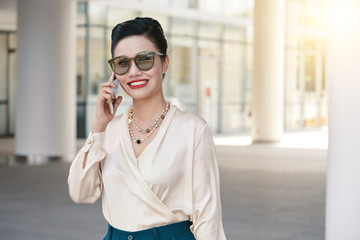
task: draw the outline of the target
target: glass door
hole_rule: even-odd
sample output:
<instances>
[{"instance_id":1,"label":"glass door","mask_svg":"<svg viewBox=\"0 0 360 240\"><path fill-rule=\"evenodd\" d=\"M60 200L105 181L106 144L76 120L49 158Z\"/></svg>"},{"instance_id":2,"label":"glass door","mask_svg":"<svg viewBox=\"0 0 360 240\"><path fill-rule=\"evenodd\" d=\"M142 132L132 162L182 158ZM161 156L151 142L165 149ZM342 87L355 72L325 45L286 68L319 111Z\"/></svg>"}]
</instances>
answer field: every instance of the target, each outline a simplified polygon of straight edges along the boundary
<instances>
[{"instance_id":1,"label":"glass door","mask_svg":"<svg viewBox=\"0 0 360 240\"><path fill-rule=\"evenodd\" d=\"M219 75L219 59L215 57L205 56L200 56L199 59L199 115L203 117L207 121L210 128L213 132L219 131L218 122L219 124L219 107L218 103L219 93L218 79Z\"/></svg>"},{"instance_id":2,"label":"glass door","mask_svg":"<svg viewBox=\"0 0 360 240\"><path fill-rule=\"evenodd\" d=\"M16 86L16 68L15 70L16 62L16 34L13 32L0 32L0 136L13 136L15 131L15 108Z\"/></svg>"},{"instance_id":3,"label":"glass door","mask_svg":"<svg viewBox=\"0 0 360 240\"><path fill-rule=\"evenodd\" d=\"M285 104L285 127L287 130L291 130L307 128L317 128L327 126L328 106L328 98L327 83L324 68L325 65L324 60L325 58L323 53L319 51L310 51L288 50L287 53L286 70L285 95L286 99Z\"/></svg>"}]
</instances>

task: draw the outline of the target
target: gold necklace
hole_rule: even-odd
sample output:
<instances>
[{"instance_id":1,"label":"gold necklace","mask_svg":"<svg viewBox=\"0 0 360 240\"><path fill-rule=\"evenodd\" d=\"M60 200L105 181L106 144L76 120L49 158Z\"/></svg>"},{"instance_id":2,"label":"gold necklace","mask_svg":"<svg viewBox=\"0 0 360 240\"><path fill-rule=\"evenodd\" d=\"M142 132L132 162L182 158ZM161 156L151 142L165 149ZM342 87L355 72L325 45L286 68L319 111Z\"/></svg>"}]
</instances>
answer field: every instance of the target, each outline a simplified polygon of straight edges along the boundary
<instances>
[{"instance_id":1,"label":"gold necklace","mask_svg":"<svg viewBox=\"0 0 360 240\"><path fill-rule=\"evenodd\" d=\"M158 128L165 118L166 115L170 107L170 103L168 102L167 102L165 107L157 119L151 124L149 128L147 128L144 130L138 127L135 122L134 117L133 107L132 106L129 110L128 117L128 127L130 135L133 141L139 144L146 140L155 130L157 128ZM141 133L146 135L144 138L140 139L135 139L134 133L132 132L131 127L131 122L137 130Z\"/></svg>"}]
</instances>

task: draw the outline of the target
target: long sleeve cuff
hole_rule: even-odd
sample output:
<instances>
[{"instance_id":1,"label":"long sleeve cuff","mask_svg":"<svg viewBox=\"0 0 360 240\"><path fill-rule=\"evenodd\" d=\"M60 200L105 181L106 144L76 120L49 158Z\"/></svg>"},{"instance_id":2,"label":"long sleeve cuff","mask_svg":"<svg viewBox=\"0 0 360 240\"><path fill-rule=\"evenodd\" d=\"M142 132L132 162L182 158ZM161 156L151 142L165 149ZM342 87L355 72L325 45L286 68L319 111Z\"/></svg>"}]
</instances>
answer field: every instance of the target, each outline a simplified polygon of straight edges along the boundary
<instances>
[{"instance_id":1,"label":"long sleeve cuff","mask_svg":"<svg viewBox=\"0 0 360 240\"><path fill-rule=\"evenodd\" d=\"M71 197L75 202L80 203L93 203L100 197L102 188L101 177L101 170L98 163L105 159L106 153L103 146L104 140L105 132L101 133L95 133L90 132L85 144L79 152L75 158L70 168L68 179L69 192ZM85 158L86 154L84 153L88 153L85 166L84 165Z\"/></svg>"},{"instance_id":2,"label":"long sleeve cuff","mask_svg":"<svg viewBox=\"0 0 360 240\"><path fill-rule=\"evenodd\" d=\"M95 133L94 134L91 130L84 146L84 150L85 152L89 152L90 149L98 150L103 148L104 140L105 136L105 132Z\"/></svg>"}]
</instances>

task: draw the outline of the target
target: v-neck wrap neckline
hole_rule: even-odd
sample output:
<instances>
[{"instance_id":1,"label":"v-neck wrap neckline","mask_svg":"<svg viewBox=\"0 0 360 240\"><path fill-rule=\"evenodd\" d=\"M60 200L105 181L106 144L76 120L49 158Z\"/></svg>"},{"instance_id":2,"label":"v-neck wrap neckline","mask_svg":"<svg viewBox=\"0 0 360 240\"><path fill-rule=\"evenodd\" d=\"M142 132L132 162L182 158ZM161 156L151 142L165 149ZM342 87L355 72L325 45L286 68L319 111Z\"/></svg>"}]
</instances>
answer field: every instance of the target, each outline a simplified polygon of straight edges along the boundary
<instances>
[{"instance_id":1,"label":"v-neck wrap neckline","mask_svg":"<svg viewBox=\"0 0 360 240\"><path fill-rule=\"evenodd\" d=\"M129 110L124 113L120 123L120 130L118 134L119 134L121 145L123 146L123 150L127 152L129 159L130 157L133 161L138 163L143 157L150 148L159 146L159 141L161 141L171 123L172 119L174 116L177 108L175 105L171 105L171 106L158 131L154 137L148 144L137 158L135 155L135 152L132 144L132 140L130 134L128 130L128 118Z\"/></svg>"}]
</instances>

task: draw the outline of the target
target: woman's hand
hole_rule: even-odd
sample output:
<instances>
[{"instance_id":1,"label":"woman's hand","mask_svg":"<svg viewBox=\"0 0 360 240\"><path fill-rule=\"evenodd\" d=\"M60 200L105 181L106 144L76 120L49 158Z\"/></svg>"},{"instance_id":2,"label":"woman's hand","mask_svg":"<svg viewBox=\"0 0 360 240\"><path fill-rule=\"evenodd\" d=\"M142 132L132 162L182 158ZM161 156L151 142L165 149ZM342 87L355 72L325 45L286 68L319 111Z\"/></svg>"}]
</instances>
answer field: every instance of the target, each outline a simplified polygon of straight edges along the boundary
<instances>
[{"instance_id":1,"label":"woman's hand","mask_svg":"<svg viewBox=\"0 0 360 240\"><path fill-rule=\"evenodd\" d=\"M94 133L106 131L105 130L109 122L113 119L117 109L120 104L122 100L122 96L116 97L114 93L111 88L117 88L117 84L113 83L114 76L113 72L110 77L108 82L101 84L98 95L96 103L96 115L95 120L92 126L92 132Z\"/></svg>"}]
</instances>

